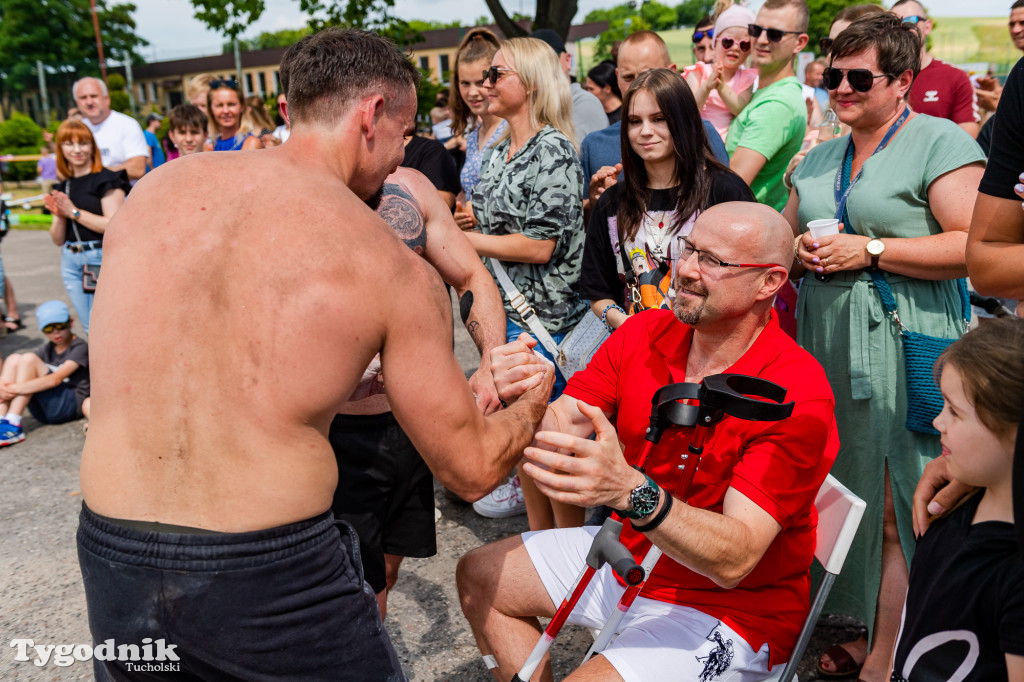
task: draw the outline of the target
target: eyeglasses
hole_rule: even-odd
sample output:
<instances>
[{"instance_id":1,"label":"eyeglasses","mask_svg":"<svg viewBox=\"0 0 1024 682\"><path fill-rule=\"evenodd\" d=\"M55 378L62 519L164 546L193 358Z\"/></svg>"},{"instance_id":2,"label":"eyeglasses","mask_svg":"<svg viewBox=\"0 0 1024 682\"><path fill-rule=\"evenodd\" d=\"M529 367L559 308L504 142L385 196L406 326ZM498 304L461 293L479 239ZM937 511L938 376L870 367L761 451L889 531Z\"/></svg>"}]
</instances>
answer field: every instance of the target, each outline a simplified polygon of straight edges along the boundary
<instances>
[{"instance_id":1,"label":"eyeglasses","mask_svg":"<svg viewBox=\"0 0 1024 682\"><path fill-rule=\"evenodd\" d=\"M488 69L483 71L483 80L493 86L497 83L498 79L506 74L517 73L516 71L495 66L492 66Z\"/></svg>"},{"instance_id":2,"label":"eyeglasses","mask_svg":"<svg viewBox=\"0 0 1024 682\"><path fill-rule=\"evenodd\" d=\"M714 38L714 29L710 28L703 31L695 31L692 36L692 42L695 44L699 42L705 38Z\"/></svg>"},{"instance_id":3,"label":"eyeglasses","mask_svg":"<svg viewBox=\"0 0 1024 682\"><path fill-rule=\"evenodd\" d=\"M745 263L735 264L726 262L706 251L695 248L693 244L684 237L680 236L678 239L679 257L679 263L689 260L690 256L696 253L698 257L698 265L702 271L709 272L713 272L720 268L764 268L785 267L778 264L763 264Z\"/></svg>"},{"instance_id":4,"label":"eyeglasses","mask_svg":"<svg viewBox=\"0 0 1024 682\"><path fill-rule=\"evenodd\" d=\"M70 321L64 321L66 322L53 323L46 325L42 328L42 332L46 335L55 331L60 331L68 329L70 326Z\"/></svg>"},{"instance_id":5,"label":"eyeglasses","mask_svg":"<svg viewBox=\"0 0 1024 682\"><path fill-rule=\"evenodd\" d=\"M724 49L731 49L734 44L738 44L740 51L747 52L751 49L751 44L750 40L740 40L738 41L730 37L724 37L719 39Z\"/></svg>"},{"instance_id":6,"label":"eyeglasses","mask_svg":"<svg viewBox=\"0 0 1024 682\"><path fill-rule=\"evenodd\" d=\"M927 17L916 15L912 16L909 16L902 19L902 23L915 25L921 22L929 20Z\"/></svg>"},{"instance_id":7,"label":"eyeglasses","mask_svg":"<svg viewBox=\"0 0 1024 682\"><path fill-rule=\"evenodd\" d=\"M819 44L820 50L823 56L828 55L831 51L832 46L835 40L829 37L828 37L824 37L819 40Z\"/></svg>"},{"instance_id":8,"label":"eyeglasses","mask_svg":"<svg viewBox=\"0 0 1024 682\"><path fill-rule=\"evenodd\" d=\"M225 87L234 89L238 89L238 82L234 79L216 79L211 81L210 82L210 89L216 89Z\"/></svg>"},{"instance_id":9,"label":"eyeglasses","mask_svg":"<svg viewBox=\"0 0 1024 682\"><path fill-rule=\"evenodd\" d=\"M826 89L835 90L839 88L845 76L848 83L857 92L866 92L872 89L875 79L886 77L894 80L894 77L888 74L872 74L868 69L851 69L847 70L831 67L827 67L823 73L823 82Z\"/></svg>"},{"instance_id":10,"label":"eyeglasses","mask_svg":"<svg viewBox=\"0 0 1024 682\"><path fill-rule=\"evenodd\" d=\"M786 34L801 35L802 31L791 31L774 28L768 28L760 26L756 24L748 24L748 34L755 39L759 38L764 31L769 42L776 43L780 42Z\"/></svg>"}]
</instances>

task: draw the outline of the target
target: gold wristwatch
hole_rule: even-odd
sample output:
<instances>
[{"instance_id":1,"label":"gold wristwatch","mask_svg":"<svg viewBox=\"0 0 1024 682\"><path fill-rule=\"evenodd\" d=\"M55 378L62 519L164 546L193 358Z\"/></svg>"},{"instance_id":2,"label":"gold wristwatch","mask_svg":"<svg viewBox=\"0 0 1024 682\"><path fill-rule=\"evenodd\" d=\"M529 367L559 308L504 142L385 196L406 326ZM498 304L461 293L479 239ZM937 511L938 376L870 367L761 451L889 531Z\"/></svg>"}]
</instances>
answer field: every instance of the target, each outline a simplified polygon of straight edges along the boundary
<instances>
[{"instance_id":1,"label":"gold wristwatch","mask_svg":"<svg viewBox=\"0 0 1024 682\"><path fill-rule=\"evenodd\" d=\"M876 238L871 240L866 244L866 249L871 258L871 269L878 269L879 259L885 249L885 243L881 240Z\"/></svg>"}]
</instances>

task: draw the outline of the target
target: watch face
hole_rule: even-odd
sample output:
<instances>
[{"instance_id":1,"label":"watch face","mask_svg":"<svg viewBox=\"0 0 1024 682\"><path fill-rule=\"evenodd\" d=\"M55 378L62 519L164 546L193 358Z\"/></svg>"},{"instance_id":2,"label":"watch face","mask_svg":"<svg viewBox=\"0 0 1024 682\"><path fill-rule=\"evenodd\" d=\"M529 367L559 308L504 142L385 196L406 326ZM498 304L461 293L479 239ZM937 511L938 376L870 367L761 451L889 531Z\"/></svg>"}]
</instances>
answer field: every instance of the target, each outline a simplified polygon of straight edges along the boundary
<instances>
[{"instance_id":1,"label":"watch face","mask_svg":"<svg viewBox=\"0 0 1024 682\"><path fill-rule=\"evenodd\" d=\"M631 511L640 516L646 516L654 512L657 506L659 499L659 490L651 487L645 483L632 491L630 495Z\"/></svg>"},{"instance_id":2,"label":"watch face","mask_svg":"<svg viewBox=\"0 0 1024 682\"><path fill-rule=\"evenodd\" d=\"M878 239L874 239L869 241L866 248L869 254L876 256L881 254L885 248L885 243Z\"/></svg>"}]
</instances>

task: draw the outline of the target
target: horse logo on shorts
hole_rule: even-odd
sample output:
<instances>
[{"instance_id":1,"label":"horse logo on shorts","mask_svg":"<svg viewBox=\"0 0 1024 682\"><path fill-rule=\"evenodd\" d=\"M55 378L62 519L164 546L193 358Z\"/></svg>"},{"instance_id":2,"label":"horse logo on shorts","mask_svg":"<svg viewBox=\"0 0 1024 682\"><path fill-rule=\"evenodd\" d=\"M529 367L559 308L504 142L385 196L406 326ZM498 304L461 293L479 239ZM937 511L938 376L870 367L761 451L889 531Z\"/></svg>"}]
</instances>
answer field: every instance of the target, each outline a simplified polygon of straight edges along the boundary
<instances>
[{"instance_id":1,"label":"horse logo on shorts","mask_svg":"<svg viewBox=\"0 0 1024 682\"><path fill-rule=\"evenodd\" d=\"M734 651L732 640L724 640L718 629L721 624L720 621L705 639L717 644L706 657L697 657L698 661L704 661L704 667L699 677L699 682L707 682L720 676L727 671L733 661Z\"/></svg>"}]
</instances>

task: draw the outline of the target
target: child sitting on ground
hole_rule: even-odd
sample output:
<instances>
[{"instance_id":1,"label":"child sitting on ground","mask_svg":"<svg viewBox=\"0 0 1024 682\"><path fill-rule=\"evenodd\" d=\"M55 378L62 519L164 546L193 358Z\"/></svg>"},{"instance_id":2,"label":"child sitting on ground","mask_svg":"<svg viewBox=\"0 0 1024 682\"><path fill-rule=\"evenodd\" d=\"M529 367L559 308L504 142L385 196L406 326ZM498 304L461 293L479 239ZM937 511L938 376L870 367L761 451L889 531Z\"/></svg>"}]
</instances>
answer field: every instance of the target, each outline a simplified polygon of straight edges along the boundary
<instances>
[{"instance_id":1,"label":"child sitting on ground","mask_svg":"<svg viewBox=\"0 0 1024 682\"><path fill-rule=\"evenodd\" d=\"M0 365L0 413L5 415L0 421L0 446L11 445L26 440L21 419L26 406L37 420L45 424L62 423L89 416L90 381L87 343L70 331L73 321L67 306L62 301L51 300L39 306L36 311L39 328L49 340L34 353L12 354Z\"/></svg>"},{"instance_id":2,"label":"child sitting on ground","mask_svg":"<svg viewBox=\"0 0 1024 682\"><path fill-rule=\"evenodd\" d=\"M945 405L933 424L942 436L943 456L948 458L948 470L957 480L981 488L944 518L935 521L919 540L911 567L903 620L897 640L891 680L895 682L926 680L1024 680L1024 566L1015 537L1011 484L1016 429L1021 420L1024 395L1024 319L994 320L965 335L942 354L936 364Z\"/></svg>"},{"instance_id":3,"label":"child sitting on ground","mask_svg":"<svg viewBox=\"0 0 1024 682\"><path fill-rule=\"evenodd\" d=\"M201 152L207 137L207 117L198 107L192 104L181 104L174 107L169 113L169 126L168 135L177 149L180 156Z\"/></svg>"}]
</instances>

